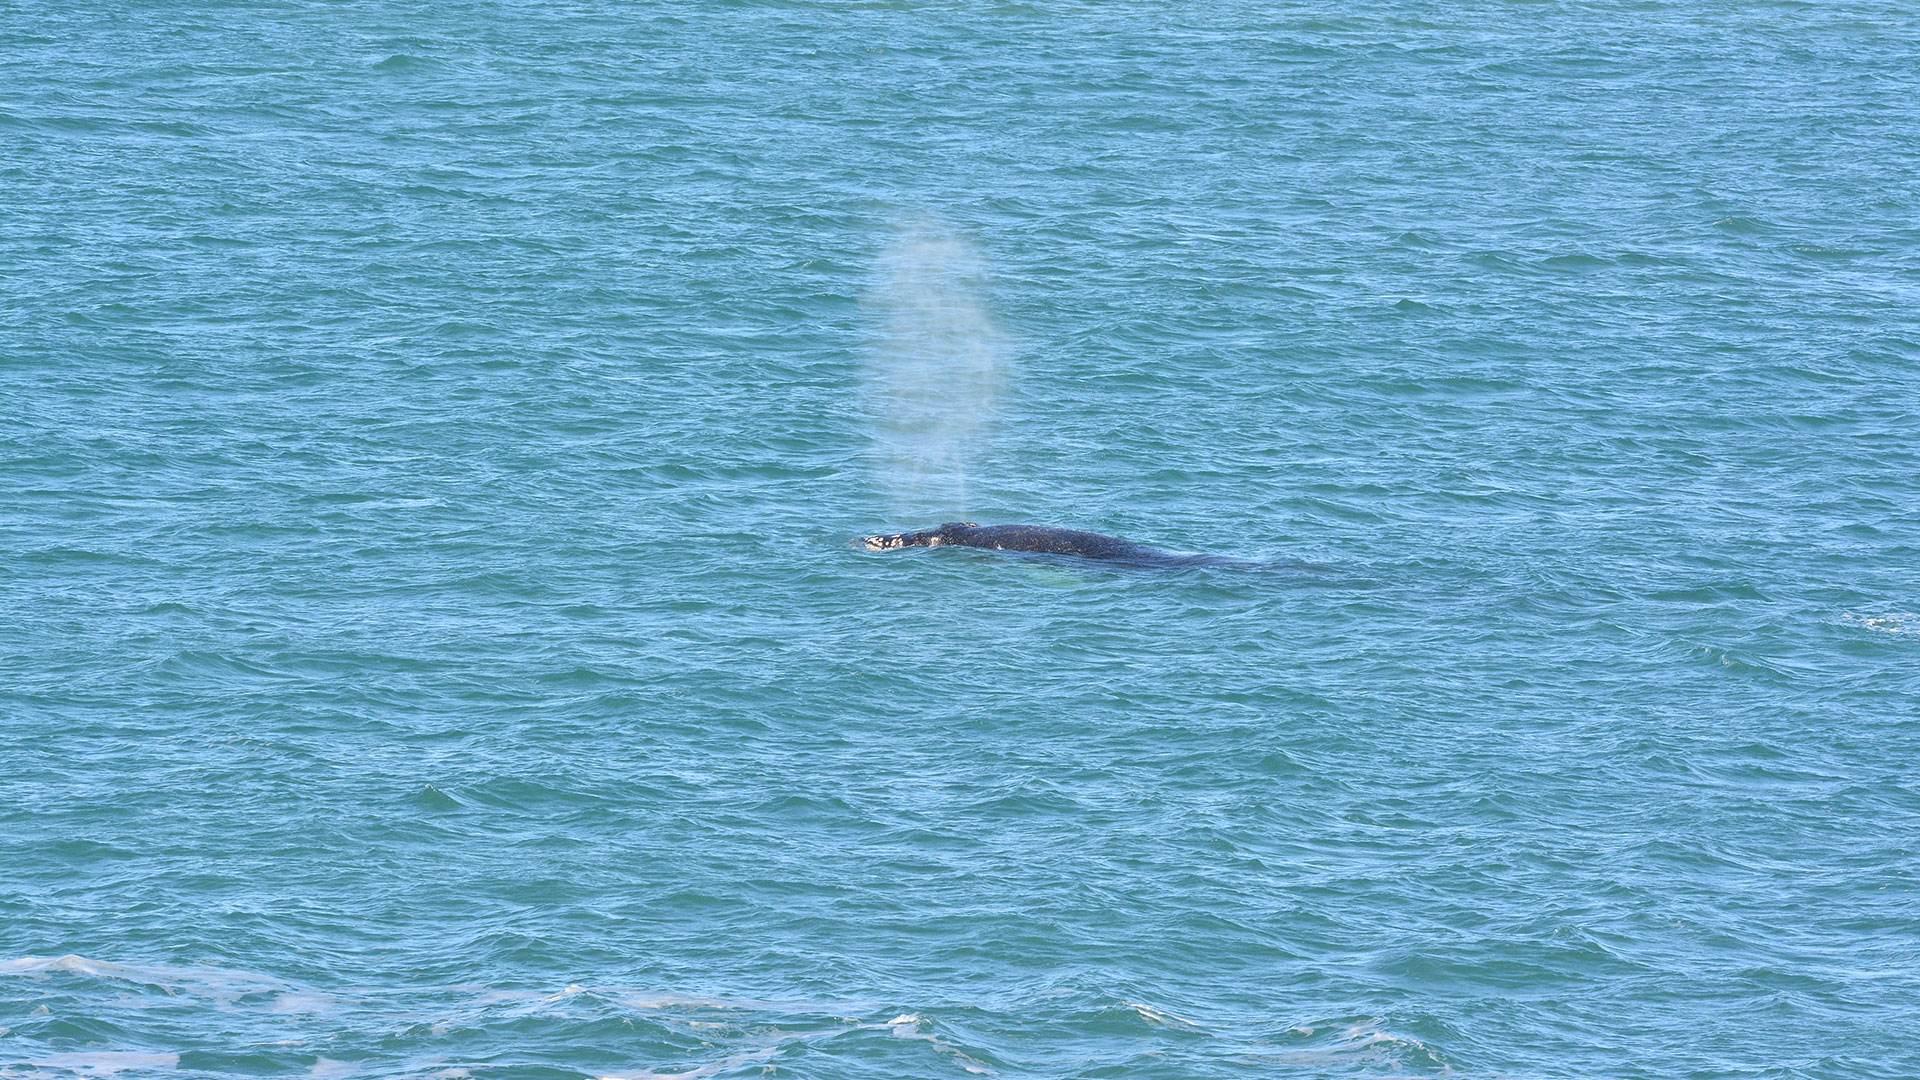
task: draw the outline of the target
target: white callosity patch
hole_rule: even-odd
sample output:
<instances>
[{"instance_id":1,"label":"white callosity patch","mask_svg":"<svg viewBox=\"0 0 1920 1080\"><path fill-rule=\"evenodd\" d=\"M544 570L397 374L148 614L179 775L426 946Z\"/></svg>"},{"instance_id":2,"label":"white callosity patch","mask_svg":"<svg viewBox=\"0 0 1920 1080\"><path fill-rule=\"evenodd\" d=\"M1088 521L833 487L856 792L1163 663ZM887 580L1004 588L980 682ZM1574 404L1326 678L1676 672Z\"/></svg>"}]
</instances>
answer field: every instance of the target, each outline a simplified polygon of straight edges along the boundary
<instances>
[{"instance_id":1,"label":"white callosity patch","mask_svg":"<svg viewBox=\"0 0 1920 1080\"><path fill-rule=\"evenodd\" d=\"M907 534L864 536L859 541L868 551L885 551L898 549L908 546L942 546L945 542L942 538L936 535L917 542L910 540Z\"/></svg>"}]
</instances>

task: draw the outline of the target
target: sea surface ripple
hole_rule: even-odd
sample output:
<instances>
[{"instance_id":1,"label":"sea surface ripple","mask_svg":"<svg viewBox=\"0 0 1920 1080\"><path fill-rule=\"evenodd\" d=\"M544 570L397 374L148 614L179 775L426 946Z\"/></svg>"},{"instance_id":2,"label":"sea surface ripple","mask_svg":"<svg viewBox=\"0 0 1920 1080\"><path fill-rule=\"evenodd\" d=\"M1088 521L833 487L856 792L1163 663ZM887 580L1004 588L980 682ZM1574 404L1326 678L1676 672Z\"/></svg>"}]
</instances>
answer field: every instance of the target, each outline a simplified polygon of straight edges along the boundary
<instances>
[{"instance_id":1,"label":"sea surface ripple","mask_svg":"<svg viewBox=\"0 0 1920 1080\"><path fill-rule=\"evenodd\" d=\"M0 1077L711 1078L1089 1077L1898 1078L1920 1067L1920 64L1914 10L1881 0L1693 5L1614 0L1430 3L486 2L0 3ZM966 550L854 551L847 538L959 519L1063 525L1270 564L1157 573Z\"/></svg>"}]
</instances>

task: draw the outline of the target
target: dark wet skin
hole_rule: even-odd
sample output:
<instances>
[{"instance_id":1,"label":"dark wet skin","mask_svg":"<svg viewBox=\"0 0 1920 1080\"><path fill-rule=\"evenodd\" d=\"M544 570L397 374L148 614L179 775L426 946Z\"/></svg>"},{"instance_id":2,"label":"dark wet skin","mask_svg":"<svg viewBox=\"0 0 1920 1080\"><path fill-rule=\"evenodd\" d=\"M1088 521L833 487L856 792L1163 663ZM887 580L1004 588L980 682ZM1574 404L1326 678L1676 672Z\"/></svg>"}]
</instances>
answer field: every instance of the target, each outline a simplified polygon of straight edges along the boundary
<instances>
[{"instance_id":1,"label":"dark wet skin","mask_svg":"<svg viewBox=\"0 0 1920 1080\"><path fill-rule=\"evenodd\" d=\"M1209 566L1252 567L1260 564L1222 556L1180 554L1115 537L1085 531L1030 525L1005 525L983 526L968 522L954 522L915 532L859 537L854 543L874 552L907 547L963 546L996 550L1051 553L1142 566L1165 567Z\"/></svg>"}]
</instances>

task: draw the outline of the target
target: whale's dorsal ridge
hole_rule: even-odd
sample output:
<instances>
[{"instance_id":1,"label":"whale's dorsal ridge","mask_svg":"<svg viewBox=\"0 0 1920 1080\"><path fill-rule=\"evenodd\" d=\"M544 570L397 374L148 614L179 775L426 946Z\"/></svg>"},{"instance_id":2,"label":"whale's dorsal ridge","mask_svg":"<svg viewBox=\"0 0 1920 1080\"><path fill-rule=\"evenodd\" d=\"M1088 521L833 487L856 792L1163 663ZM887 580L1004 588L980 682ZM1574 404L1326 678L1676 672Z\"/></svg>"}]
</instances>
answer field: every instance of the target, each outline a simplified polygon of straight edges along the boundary
<instances>
[{"instance_id":1,"label":"whale's dorsal ridge","mask_svg":"<svg viewBox=\"0 0 1920 1080\"><path fill-rule=\"evenodd\" d=\"M907 547L965 546L992 550L1040 552L1148 566L1169 567L1227 564L1239 562L1211 556L1182 555L1118 537L1072 529L1020 524L984 526L962 520L915 532L857 537L855 544L871 551L887 551Z\"/></svg>"}]
</instances>

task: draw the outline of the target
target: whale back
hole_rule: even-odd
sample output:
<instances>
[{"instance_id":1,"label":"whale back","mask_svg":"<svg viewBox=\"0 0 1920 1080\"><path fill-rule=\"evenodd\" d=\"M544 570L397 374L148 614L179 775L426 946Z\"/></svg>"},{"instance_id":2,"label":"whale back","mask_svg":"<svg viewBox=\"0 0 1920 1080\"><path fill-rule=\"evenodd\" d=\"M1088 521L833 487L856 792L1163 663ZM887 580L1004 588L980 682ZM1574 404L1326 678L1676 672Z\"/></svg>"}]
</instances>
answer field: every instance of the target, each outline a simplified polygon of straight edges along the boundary
<instances>
[{"instance_id":1,"label":"whale back","mask_svg":"<svg viewBox=\"0 0 1920 1080\"><path fill-rule=\"evenodd\" d=\"M963 546L995 550L1037 552L1072 555L1086 558L1128 560L1147 562L1179 558L1170 553L1120 538L1086 531L1022 524L983 526L969 522L950 522L931 529L913 532L860 537L856 543L873 552L907 547Z\"/></svg>"},{"instance_id":2,"label":"whale back","mask_svg":"<svg viewBox=\"0 0 1920 1080\"><path fill-rule=\"evenodd\" d=\"M995 550L1044 552L1100 559L1139 559L1168 554L1157 549L1116 537L1086 531L1020 524L989 526L974 526L955 531L945 542Z\"/></svg>"}]
</instances>

